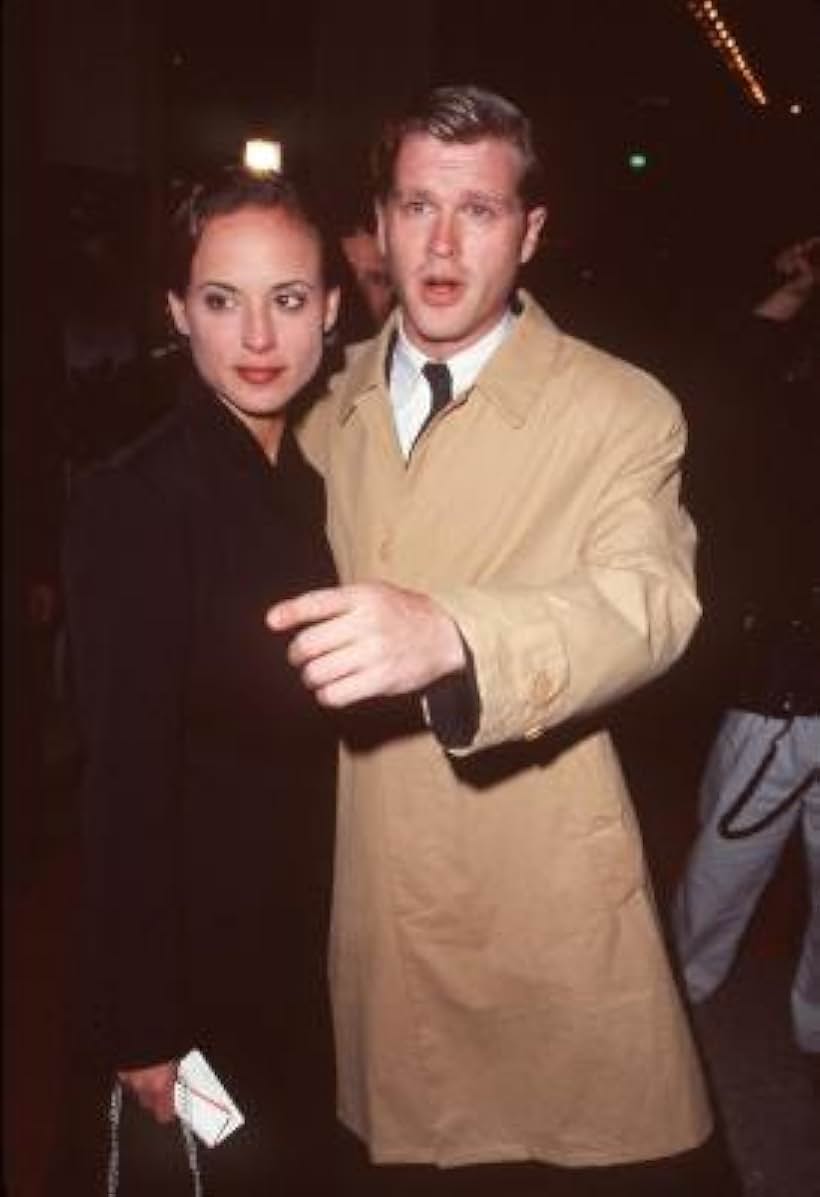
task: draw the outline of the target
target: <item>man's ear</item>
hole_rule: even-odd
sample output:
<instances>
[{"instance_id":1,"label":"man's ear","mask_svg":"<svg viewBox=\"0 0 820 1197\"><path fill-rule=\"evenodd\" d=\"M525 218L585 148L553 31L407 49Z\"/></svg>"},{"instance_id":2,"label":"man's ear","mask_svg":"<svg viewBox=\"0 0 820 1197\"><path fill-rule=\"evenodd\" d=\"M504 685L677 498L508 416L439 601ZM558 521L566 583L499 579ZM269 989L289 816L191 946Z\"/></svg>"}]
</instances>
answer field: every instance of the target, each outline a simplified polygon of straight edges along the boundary
<instances>
[{"instance_id":1,"label":"man's ear","mask_svg":"<svg viewBox=\"0 0 820 1197\"><path fill-rule=\"evenodd\" d=\"M530 260L535 252L547 219L547 207L539 206L531 209L525 215L525 230L519 260L522 265Z\"/></svg>"},{"instance_id":2,"label":"man's ear","mask_svg":"<svg viewBox=\"0 0 820 1197\"><path fill-rule=\"evenodd\" d=\"M323 329L324 333L329 333L336 323L338 318L340 305L340 287L334 287L326 293L324 304Z\"/></svg>"},{"instance_id":3,"label":"man's ear","mask_svg":"<svg viewBox=\"0 0 820 1197\"><path fill-rule=\"evenodd\" d=\"M172 317L175 327L180 334L186 337L190 335L190 330L185 310L185 306L183 300L172 291L168 290L167 295L168 307Z\"/></svg>"}]
</instances>

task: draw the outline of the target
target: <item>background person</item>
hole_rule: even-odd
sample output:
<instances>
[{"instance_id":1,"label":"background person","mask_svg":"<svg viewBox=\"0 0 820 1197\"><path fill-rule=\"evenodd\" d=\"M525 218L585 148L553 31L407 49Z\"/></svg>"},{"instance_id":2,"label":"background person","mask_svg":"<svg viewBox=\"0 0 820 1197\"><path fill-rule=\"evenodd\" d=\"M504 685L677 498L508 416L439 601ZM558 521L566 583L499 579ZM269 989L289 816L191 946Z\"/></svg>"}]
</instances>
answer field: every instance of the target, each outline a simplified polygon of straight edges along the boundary
<instances>
[{"instance_id":1,"label":"background person","mask_svg":"<svg viewBox=\"0 0 820 1197\"><path fill-rule=\"evenodd\" d=\"M197 185L176 213L171 231L168 300L176 327L189 343L194 367L172 412L139 441L77 482L66 535L65 572L69 632L87 760L84 787L87 888L102 1058L127 1089L120 1158L120 1194L189 1192L191 1182L174 1117L173 1088L178 1060L194 1047L200 1048L246 1117L245 1127L200 1158L207 1194L269 1194L277 1188L314 1194L327 1155L322 1137L333 1123L332 1047L325 993L325 927L331 866L334 742L330 727L287 666L283 644L268 636L263 617L275 596L333 582L335 574L322 530L324 496L321 480L303 459L288 425L288 408L311 387L338 304L319 230L303 197L282 177L255 179L235 169Z\"/></svg>"},{"instance_id":2,"label":"background person","mask_svg":"<svg viewBox=\"0 0 820 1197\"><path fill-rule=\"evenodd\" d=\"M379 331L395 303L395 293L382 250L377 240L372 202L363 198L360 189L353 189L346 194L335 197L332 205L339 246L348 277L344 281L345 302L342 307L335 337L346 345L367 339Z\"/></svg>"},{"instance_id":3,"label":"background person","mask_svg":"<svg viewBox=\"0 0 820 1197\"><path fill-rule=\"evenodd\" d=\"M687 991L695 1003L708 999L728 977L745 931L793 831L800 827L807 864L809 913L791 992L792 1024L797 1045L820 1064L820 541L820 499L817 486L820 319L816 289L820 278L820 236L790 244L775 256L776 285L736 322L735 336L723 338L717 352L725 357L724 375L723 436L713 436L712 480L722 493L710 496L716 511L707 560L712 604L706 630L725 711L707 759L700 790L700 828L672 904L673 929Z\"/></svg>"},{"instance_id":4,"label":"background person","mask_svg":"<svg viewBox=\"0 0 820 1197\"><path fill-rule=\"evenodd\" d=\"M371 319L373 330L379 330L394 304L394 291L387 270L385 260L374 231L362 223L340 237L342 250L354 274Z\"/></svg>"}]
</instances>

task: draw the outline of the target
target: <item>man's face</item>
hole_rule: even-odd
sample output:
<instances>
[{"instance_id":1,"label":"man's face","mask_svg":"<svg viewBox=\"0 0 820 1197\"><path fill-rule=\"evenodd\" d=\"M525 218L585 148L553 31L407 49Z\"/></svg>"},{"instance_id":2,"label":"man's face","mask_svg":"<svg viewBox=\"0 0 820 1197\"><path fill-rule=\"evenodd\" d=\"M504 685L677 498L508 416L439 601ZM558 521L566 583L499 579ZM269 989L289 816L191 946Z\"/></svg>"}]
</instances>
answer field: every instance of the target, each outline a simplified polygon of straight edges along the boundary
<instances>
[{"instance_id":1,"label":"man's face","mask_svg":"<svg viewBox=\"0 0 820 1197\"><path fill-rule=\"evenodd\" d=\"M517 190L523 164L518 148L505 141L491 137L471 144L446 143L426 134L412 134L404 139L395 162L393 192L378 208L378 234L400 299L406 335L425 355L445 359L478 340L498 322L507 306L519 267L533 255L547 213L544 207L525 212Z\"/></svg>"}]
</instances>

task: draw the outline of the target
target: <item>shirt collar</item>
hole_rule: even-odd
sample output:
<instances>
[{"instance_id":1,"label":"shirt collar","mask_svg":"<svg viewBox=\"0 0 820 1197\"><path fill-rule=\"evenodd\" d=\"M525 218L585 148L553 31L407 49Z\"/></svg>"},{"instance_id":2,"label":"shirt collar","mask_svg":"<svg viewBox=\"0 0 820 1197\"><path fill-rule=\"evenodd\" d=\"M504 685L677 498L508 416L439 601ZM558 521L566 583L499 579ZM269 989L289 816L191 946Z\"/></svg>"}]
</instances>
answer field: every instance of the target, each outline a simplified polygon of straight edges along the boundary
<instances>
[{"instance_id":1,"label":"shirt collar","mask_svg":"<svg viewBox=\"0 0 820 1197\"><path fill-rule=\"evenodd\" d=\"M451 374L453 395L462 394L471 387L488 360L514 327L516 318L508 308L497 324L478 340L445 360ZM409 391L417 380L424 365L431 359L410 342L405 333L402 316L399 312L397 323L397 337L392 367L392 377L396 382L400 377ZM399 386L399 391L406 388Z\"/></svg>"},{"instance_id":2,"label":"shirt collar","mask_svg":"<svg viewBox=\"0 0 820 1197\"><path fill-rule=\"evenodd\" d=\"M520 315L512 316L512 331L483 370L479 385L488 398L497 404L515 426L524 425L530 406L543 400L542 390L554 368L561 341L559 332L544 310L520 287L516 293L521 307ZM385 363L391 340L397 337L398 313L394 310L374 339L353 351L347 368L338 379L339 406L337 419L344 424L360 400L368 395L382 392L385 384Z\"/></svg>"}]
</instances>

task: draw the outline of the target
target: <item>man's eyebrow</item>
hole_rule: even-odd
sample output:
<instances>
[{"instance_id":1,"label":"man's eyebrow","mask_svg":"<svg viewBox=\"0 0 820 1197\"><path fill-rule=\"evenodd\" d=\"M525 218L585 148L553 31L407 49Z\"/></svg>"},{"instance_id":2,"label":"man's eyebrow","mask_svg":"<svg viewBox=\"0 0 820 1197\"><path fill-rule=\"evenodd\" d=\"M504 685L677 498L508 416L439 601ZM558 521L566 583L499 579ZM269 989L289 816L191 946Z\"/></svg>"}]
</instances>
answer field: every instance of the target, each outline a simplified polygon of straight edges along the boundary
<instances>
[{"instance_id":1,"label":"man's eyebrow","mask_svg":"<svg viewBox=\"0 0 820 1197\"><path fill-rule=\"evenodd\" d=\"M509 207L514 206L517 196L499 192L474 189L469 189L458 196L459 203L479 202L498 207ZM394 192L395 197L400 201L419 200L428 200L435 203L437 199L434 193L424 188L418 187L398 188Z\"/></svg>"},{"instance_id":2,"label":"man's eyebrow","mask_svg":"<svg viewBox=\"0 0 820 1197\"><path fill-rule=\"evenodd\" d=\"M419 199L430 199L434 198L432 194L428 189L416 186L411 187L395 187L394 194L397 198L404 199L410 198Z\"/></svg>"},{"instance_id":3,"label":"man's eyebrow","mask_svg":"<svg viewBox=\"0 0 820 1197\"><path fill-rule=\"evenodd\" d=\"M478 201L499 206L506 206L513 202L515 197L502 193L492 191L478 190L469 190L463 194L463 200L470 201Z\"/></svg>"}]
</instances>

